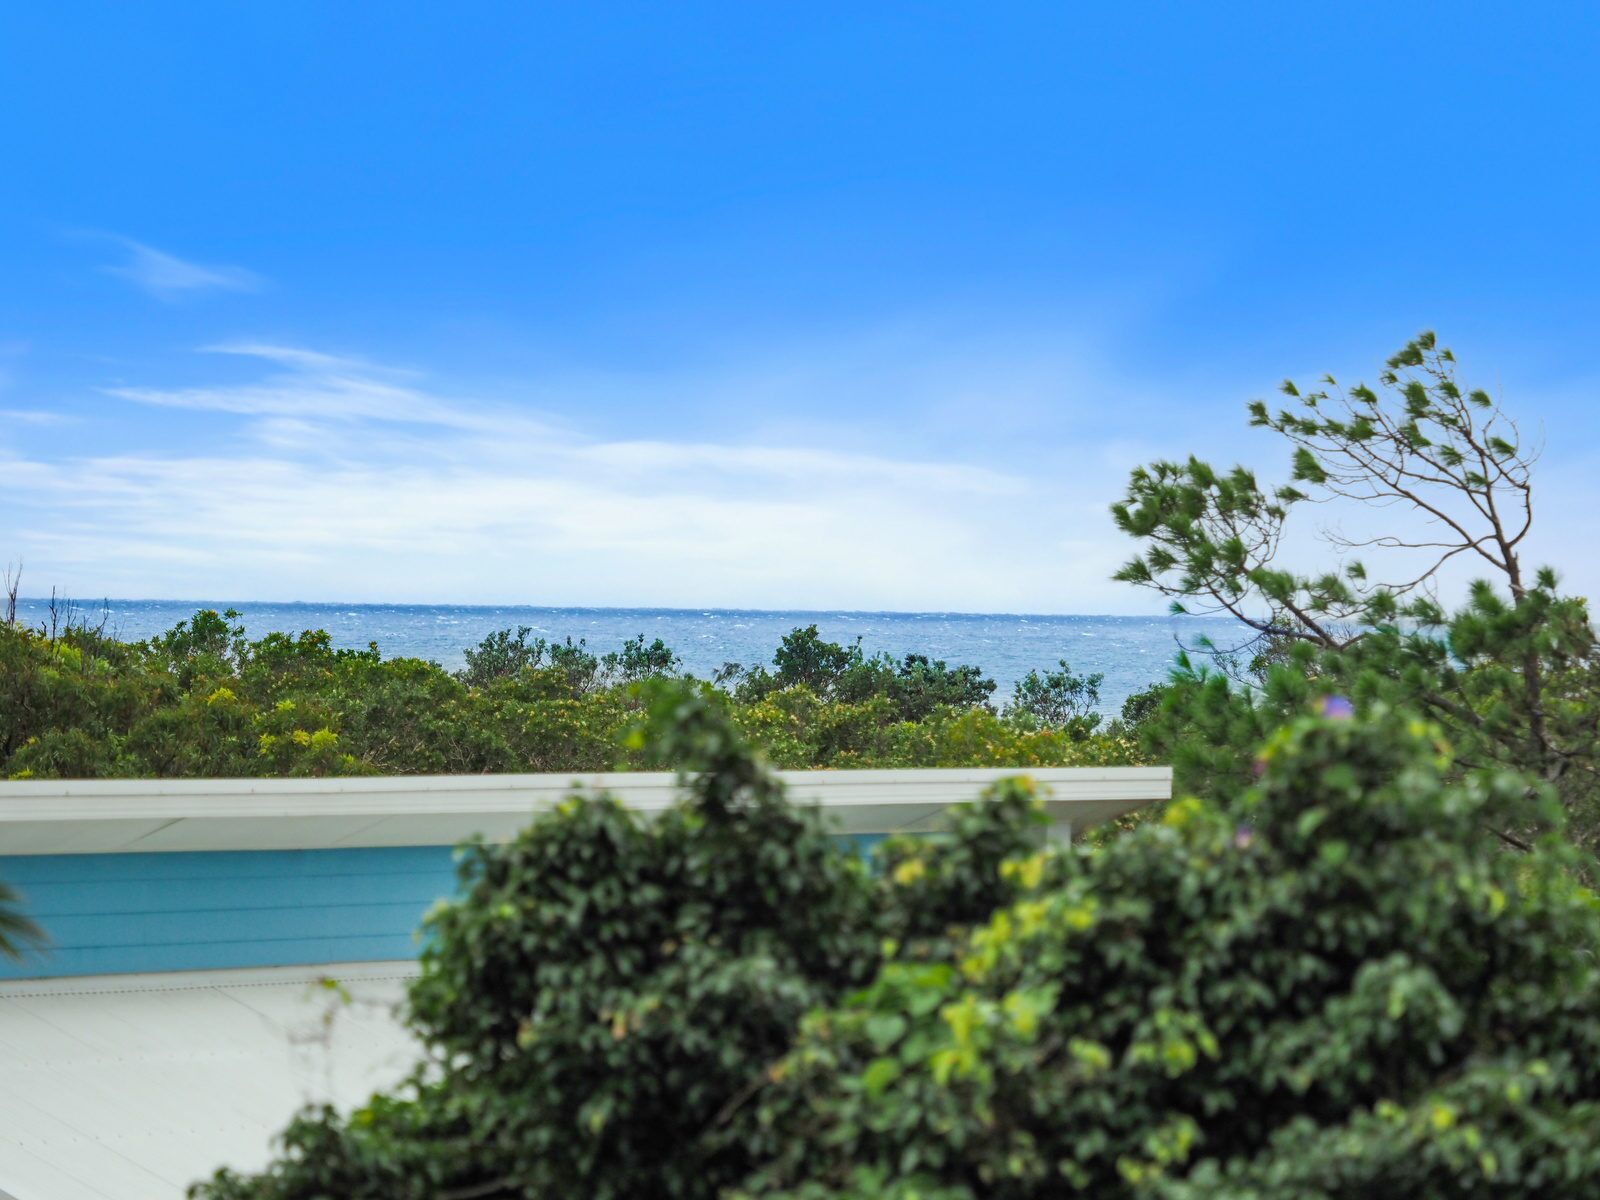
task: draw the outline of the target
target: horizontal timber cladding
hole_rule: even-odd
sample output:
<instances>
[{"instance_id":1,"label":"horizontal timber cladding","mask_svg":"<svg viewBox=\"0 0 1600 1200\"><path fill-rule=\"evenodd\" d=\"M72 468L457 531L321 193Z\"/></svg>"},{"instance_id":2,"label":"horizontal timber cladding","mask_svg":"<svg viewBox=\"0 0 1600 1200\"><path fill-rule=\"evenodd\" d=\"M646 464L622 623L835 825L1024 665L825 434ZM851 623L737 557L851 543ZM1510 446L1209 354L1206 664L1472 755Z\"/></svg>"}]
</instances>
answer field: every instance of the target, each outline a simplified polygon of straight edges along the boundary
<instances>
[{"instance_id":1,"label":"horizontal timber cladding","mask_svg":"<svg viewBox=\"0 0 1600 1200\"><path fill-rule=\"evenodd\" d=\"M42 927L51 944L15 963L0 958L0 980L404 960L416 957L420 920L434 902L457 890L452 846L475 835L503 841L570 794L574 779L558 775L264 780L0 781L0 880L20 892L23 911ZM792 799L818 809L835 831L863 852L888 832L937 833L952 803L972 800L1010 770L927 769L784 773ZM1028 773L1042 786L1046 812L1058 837L1170 795L1170 769L1146 768L1043 768ZM678 779L670 773L620 773L583 779L643 815L663 812L681 795Z\"/></svg>"},{"instance_id":2,"label":"horizontal timber cladding","mask_svg":"<svg viewBox=\"0 0 1600 1200\"><path fill-rule=\"evenodd\" d=\"M95 854L0 857L0 878L20 893L23 909L45 931L50 943L43 951L27 951L21 963L0 959L0 979L36 978L409 959L418 952L417 932L423 915L437 899L455 894L454 853L449 845L310 850Z\"/></svg>"},{"instance_id":3,"label":"horizontal timber cladding","mask_svg":"<svg viewBox=\"0 0 1600 1200\"><path fill-rule=\"evenodd\" d=\"M21 963L0 958L0 980L401 960L417 955L421 918L437 900L456 894L454 851L449 845L277 851L126 853L0 857L0 878L19 893L24 911L45 930L50 943L43 951L29 950ZM863 835L843 839L865 853L882 837Z\"/></svg>"}]
</instances>

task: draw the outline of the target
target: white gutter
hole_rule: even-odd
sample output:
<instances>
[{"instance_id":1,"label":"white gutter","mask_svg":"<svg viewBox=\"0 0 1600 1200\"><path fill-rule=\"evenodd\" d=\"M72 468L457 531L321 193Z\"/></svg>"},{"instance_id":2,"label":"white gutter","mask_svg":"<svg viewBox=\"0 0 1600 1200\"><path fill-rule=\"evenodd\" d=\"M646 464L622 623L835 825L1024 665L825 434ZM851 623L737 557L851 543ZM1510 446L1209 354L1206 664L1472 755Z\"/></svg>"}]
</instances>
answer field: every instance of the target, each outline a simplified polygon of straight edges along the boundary
<instances>
[{"instance_id":1,"label":"white gutter","mask_svg":"<svg viewBox=\"0 0 1600 1200\"><path fill-rule=\"evenodd\" d=\"M550 810L578 786L611 792L627 807L649 815L666 809L678 795L676 776L669 772L627 772L591 775L545 774L297 779L0 781L0 855L223 850L257 850L452 844L479 835L498 841L512 837L534 814ZM867 834L935 828L948 805L975 800L986 786L1002 778L1025 775L1039 785L1047 812L1060 833L1089 826L1171 795L1170 767L1115 767L1097 768L855 770L779 772L794 802L820 807L840 833Z\"/></svg>"}]
</instances>

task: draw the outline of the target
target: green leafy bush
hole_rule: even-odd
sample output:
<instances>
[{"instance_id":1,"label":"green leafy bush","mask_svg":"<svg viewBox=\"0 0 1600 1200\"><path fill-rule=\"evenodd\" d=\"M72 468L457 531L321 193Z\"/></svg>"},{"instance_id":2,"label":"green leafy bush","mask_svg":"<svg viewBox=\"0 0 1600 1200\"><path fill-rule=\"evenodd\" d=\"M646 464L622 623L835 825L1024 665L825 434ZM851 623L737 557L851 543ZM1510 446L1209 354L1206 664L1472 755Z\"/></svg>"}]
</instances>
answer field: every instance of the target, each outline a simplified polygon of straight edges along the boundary
<instances>
[{"instance_id":1,"label":"green leafy bush","mask_svg":"<svg viewBox=\"0 0 1600 1200\"><path fill-rule=\"evenodd\" d=\"M602 798L577 797L505 847L476 847L465 860L463 896L436 914L409 1016L431 1056L412 1084L351 1114L309 1113L288 1130L283 1156L261 1176L221 1175L193 1193L204 1200L400 1200L567 1196L676 1200L1031 1200L1072 1195L1187 1200L1592 1196L1600 1167L1600 910L1574 879L1570 846L1553 835L1525 856L1505 853L1483 827L1514 822L1560 825L1559 804L1515 775L1452 782L1449 754L1431 726L1394 717L1301 719L1271 739L1259 784L1221 803L1190 799L1097 849L1041 849L1030 789L1014 783L956 817L947 838L888 843L873 875L781 796L707 697L678 690L658 699L653 755L704 767L682 804L649 826Z\"/></svg>"},{"instance_id":2,"label":"green leafy bush","mask_svg":"<svg viewBox=\"0 0 1600 1200\"><path fill-rule=\"evenodd\" d=\"M944 708L985 708L997 685L973 665L952 666L920 654L908 654L898 661L885 654L866 656L858 641L848 647L822 640L814 624L786 634L773 657L774 672L761 667L739 672L736 694L741 701L756 702L778 691L801 688L826 701L855 706L873 700L883 700L882 711L896 721L919 721Z\"/></svg>"},{"instance_id":3,"label":"green leafy bush","mask_svg":"<svg viewBox=\"0 0 1600 1200\"><path fill-rule=\"evenodd\" d=\"M810 1018L760 1103L774 1153L734 1195L765 1200L855 1197L1026 1198L1068 1195L1226 1200L1391 1196L1540 1197L1592 1195L1600 1174L1600 982L1595 961L1600 922L1594 897L1573 882L1570 850L1557 838L1525 858L1502 852L1483 825L1561 815L1549 795L1512 776L1448 784L1449 755L1428 727L1390 717L1369 722L1301 720L1269 743L1261 785L1228 805L1180 800L1163 817L1092 851L1081 848L1009 869L1034 873L1037 886L962 941L953 966L929 967L929 955L897 955L868 987Z\"/></svg>"},{"instance_id":4,"label":"green leafy bush","mask_svg":"<svg viewBox=\"0 0 1600 1200\"><path fill-rule=\"evenodd\" d=\"M526 627L494 634L466 653L466 667L454 674L415 658L384 658L377 649L339 650L323 630L248 638L236 615L205 610L146 643L123 643L77 625L48 633L0 622L0 777L204 777L513 772L598 772L636 764L619 744L639 705L633 689L651 679L682 677L682 662L660 639L631 638L617 651L596 655L582 642L535 639ZM813 627L791 633L775 656L778 672L746 672L731 690L700 685L777 764L787 767L1065 765L1131 762L1135 745L1127 736L1064 736L1054 726L1002 719L984 703L994 686L975 669L909 656L899 664L819 640Z\"/></svg>"},{"instance_id":5,"label":"green leafy bush","mask_svg":"<svg viewBox=\"0 0 1600 1200\"><path fill-rule=\"evenodd\" d=\"M1099 688L1105 678L1102 672L1085 676L1074 673L1066 660L1059 660L1058 669L1041 672L1033 670L1015 683L1008 712L1018 719L1037 723L1046 727L1066 729L1081 737L1088 737L1101 723Z\"/></svg>"},{"instance_id":6,"label":"green leafy bush","mask_svg":"<svg viewBox=\"0 0 1600 1200\"><path fill-rule=\"evenodd\" d=\"M868 981L879 964L885 938L979 919L1015 894L998 866L1036 841L1032 794L1015 791L963 827L970 836L920 848L920 886L886 884L827 832L815 812L790 806L715 704L700 692L680 688L656 692L648 757L698 768L681 804L649 823L604 796L577 795L506 846L475 846L462 861L462 895L430 915L421 975L410 991L410 1019L431 1057L410 1087L360 1109L347 1122L326 1111L309 1113L287 1132L285 1158L259 1179L223 1176L198 1190L205 1197L441 1198L456 1195L580 1195L601 1200L713 1195L747 1175L765 1135L754 1125L754 1095L786 1051L804 1015Z\"/></svg>"}]
</instances>

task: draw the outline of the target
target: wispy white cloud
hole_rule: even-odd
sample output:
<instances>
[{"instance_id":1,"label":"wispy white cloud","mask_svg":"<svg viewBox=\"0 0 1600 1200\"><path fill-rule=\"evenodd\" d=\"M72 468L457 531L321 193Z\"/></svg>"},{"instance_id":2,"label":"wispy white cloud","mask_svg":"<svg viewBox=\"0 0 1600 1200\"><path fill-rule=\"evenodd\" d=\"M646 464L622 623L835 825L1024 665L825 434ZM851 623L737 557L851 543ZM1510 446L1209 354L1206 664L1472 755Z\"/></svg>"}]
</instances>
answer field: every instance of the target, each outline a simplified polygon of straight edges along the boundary
<instances>
[{"instance_id":1,"label":"wispy white cloud","mask_svg":"<svg viewBox=\"0 0 1600 1200\"><path fill-rule=\"evenodd\" d=\"M1103 358L1052 341L949 344L908 338L891 345L869 336L853 343L780 347L710 365L639 373L557 370L479 400L474 389L352 355L259 340L206 347L233 360L217 372L232 381L199 386L122 386L106 393L129 407L107 419L120 441L110 452L94 438L0 437L7 522L0 522L0 558L25 556L38 576L81 593L372 600L1158 613L1160 599L1109 580L1131 547L1106 512L1136 464L1195 452L1222 463L1243 459L1270 477L1287 468L1271 439L1241 441L1240 400L1253 390L1239 381L1130 379L1105 368ZM1583 543L1580 517L1597 505L1595 464L1554 455L1544 468L1541 557L1568 567L1578 592L1600 590L1595 568L1570 548ZM1286 548L1303 567L1327 561L1310 524Z\"/></svg>"},{"instance_id":2,"label":"wispy white cloud","mask_svg":"<svg viewBox=\"0 0 1600 1200\"><path fill-rule=\"evenodd\" d=\"M333 354L310 349L260 341L240 340L213 344L200 348L205 353L257 359L304 371L380 374L390 377L416 377L416 372L382 365L358 356Z\"/></svg>"},{"instance_id":3,"label":"wispy white cloud","mask_svg":"<svg viewBox=\"0 0 1600 1200\"><path fill-rule=\"evenodd\" d=\"M47 410L10 408L0 410L0 421L36 426L52 426L72 423L78 420L76 416Z\"/></svg>"},{"instance_id":4,"label":"wispy white cloud","mask_svg":"<svg viewBox=\"0 0 1600 1200\"><path fill-rule=\"evenodd\" d=\"M397 381L408 373L385 370L359 360L296 348L258 343L240 343L209 347L205 351L262 360L282 370L250 384L181 388L122 387L106 389L106 394L145 405L211 411L268 418L294 418L343 423L368 422L405 423L489 431L528 427L527 419L514 411L492 411L485 407L454 403Z\"/></svg>"},{"instance_id":5,"label":"wispy white cloud","mask_svg":"<svg viewBox=\"0 0 1600 1200\"><path fill-rule=\"evenodd\" d=\"M598 436L534 418L515 405L462 400L374 364L292 347L239 344L227 348L267 364L262 378L199 388L128 387L109 393L130 403L233 415L228 431L188 453L148 450L47 460L15 457L5 467L31 509L17 551L85 592L600 603L807 607L1105 610L1113 605L1101 563L1063 554L1062 515L1085 542L1084 525L1104 519L1093 480L1047 480L958 458L786 442Z\"/></svg>"},{"instance_id":6,"label":"wispy white cloud","mask_svg":"<svg viewBox=\"0 0 1600 1200\"><path fill-rule=\"evenodd\" d=\"M133 239L115 235L105 235L106 239L121 249L123 261L104 267L106 272L125 280L157 299L172 302L188 294L213 291L236 291L249 292L259 290L263 282L258 275L241 267L224 265L208 265L186 260Z\"/></svg>"}]
</instances>

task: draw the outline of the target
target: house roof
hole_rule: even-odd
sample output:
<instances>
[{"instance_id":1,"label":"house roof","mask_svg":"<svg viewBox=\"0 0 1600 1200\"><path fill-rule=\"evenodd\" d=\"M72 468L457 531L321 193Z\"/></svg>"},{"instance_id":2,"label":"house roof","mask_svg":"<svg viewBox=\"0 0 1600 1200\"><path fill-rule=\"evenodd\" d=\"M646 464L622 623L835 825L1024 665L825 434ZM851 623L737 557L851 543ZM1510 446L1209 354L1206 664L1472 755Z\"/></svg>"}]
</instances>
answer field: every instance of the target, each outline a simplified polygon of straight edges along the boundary
<instances>
[{"instance_id":1,"label":"house roof","mask_svg":"<svg viewBox=\"0 0 1600 1200\"><path fill-rule=\"evenodd\" d=\"M535 814L557 805L577 784L614 793L627 807L653 813L668 807L678 794L676 776L665 771L587 775L547 774L296 779L0 781L0 843L10 855L176 851L301 849L452 844L479 834L496 841L510 837ZM975 799L982 788L998 779L1023 773L1041 785L1047 811L1058 824L1082 829L1171 794L1171 769L1166 767L781 771L793 800L821 807L842 834L871 834L934 828L949 805Z\"/></svg>"},{"instance_id":2,"label":"house roof","mask_svg":"<svg viewBox=\"0 0 1600 1200\"><path fill-rule=\"evenodd\" d=\"M418 1049L395 1015L412 963L378 963L0 983L0 1193L21 1200L180 1200L186 1186L225 1164L247 1170L267 1165L274 1137L302 1104L329 1102L346 1109L399 1079L417 1061ZM350 1000L316 982L325 976L340 979Z\"/></svg>"}]
</instances>

